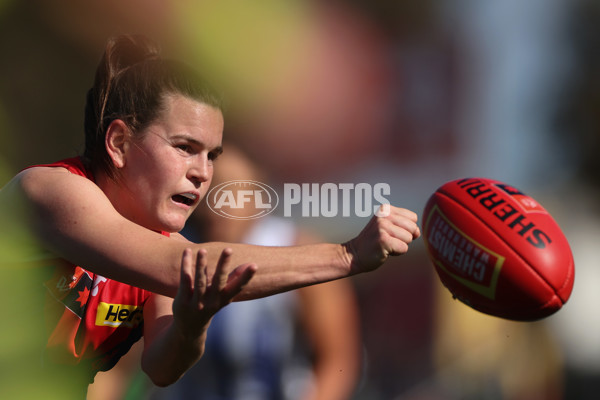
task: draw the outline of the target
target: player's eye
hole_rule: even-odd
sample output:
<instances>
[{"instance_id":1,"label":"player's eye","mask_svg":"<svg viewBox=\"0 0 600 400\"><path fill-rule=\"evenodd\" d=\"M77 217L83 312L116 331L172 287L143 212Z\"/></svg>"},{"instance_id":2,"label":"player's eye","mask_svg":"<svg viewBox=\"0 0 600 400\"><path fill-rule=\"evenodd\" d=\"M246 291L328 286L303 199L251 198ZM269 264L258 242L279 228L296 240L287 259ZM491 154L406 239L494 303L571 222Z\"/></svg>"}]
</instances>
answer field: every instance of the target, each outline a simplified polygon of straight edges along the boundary
<instances>
[{"instance_id":1,"label":"player's eye","mask_svg":"<svg viewBox=\"0 0 600 400\"><path fill-rule=\"evenodd\" d=\"M214 161L220 156L221 152L209 152L208 154L208 158L210 161Z\"/></svg>"},{"instance_id":2,"label":"player's eye","mask_svg":"<svg viewBox=\"0 0 600 400\"><path fill-rule=\"evenodd\" d=\"M179 144L175 146L175 147L183 152L190 154L193 152L193 148L189 145L185 144Z\"/></svg>"}]
</instances>

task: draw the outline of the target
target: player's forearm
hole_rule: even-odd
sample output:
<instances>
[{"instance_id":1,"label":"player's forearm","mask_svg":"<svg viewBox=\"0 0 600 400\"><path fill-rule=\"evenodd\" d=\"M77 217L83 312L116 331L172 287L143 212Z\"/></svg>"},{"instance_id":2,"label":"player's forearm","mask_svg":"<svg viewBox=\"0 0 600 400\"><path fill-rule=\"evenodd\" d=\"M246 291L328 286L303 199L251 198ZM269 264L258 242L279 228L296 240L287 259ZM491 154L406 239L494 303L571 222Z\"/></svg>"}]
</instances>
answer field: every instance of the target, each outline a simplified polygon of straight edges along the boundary
<instances>
[{"instance_id":1,"label":"player's forearm","mask_svg":"<svg viewBox=\"0 0 600 400\"><path fill-rule=\"evenodd\" d=\"M312 389L304 399L307 400L343 400L351 398L360 378L360 362L354 357L333 356L323 360L317 360L313 370L314 374L314 384Z\"/></svg>"},{"instance_id":2,"label":"player's forearm","mask_svg":"<svg viewBox=\"0 0 600 400\"><path fill-rule=\"evenodd\" d=\"M361 350L360 325L355 295L351 283L342 280L299 290L300 307L302 324L310 341L313 354L313 368L314 382L304 400L323 400L346 399L350 398L360 378L361 362Z\"/></svg>"},{"instance_id":3,"label":"player's forearm","mask_svg":"<svg viewBox=\"0 0 600 400\"><path fill-rule=\"evenodd\" d=\"M258 271L235 299L236 301L262 297L297 288L350 276L350 264L351 258L344 246L337 244L321 244L293 247L270 247L214 242L195 244L171 239L143 229L137 231L136 239L109 237L102 242L98 240L82 242L80 237L60 247L66 258L103 276L171 297L175 296L179 283L181 256L185 248L206 249L208 253L209 277L214 273L214 268L223 249L229 247L233 250L231 267L252 262L258 266Z\"/></svg>"},{"instance_id":4,"label":"player's forearm","mask_svg":"<svg viewBox=\"0 0 600 400\"><path fill-rule=\"evenodd\" d=\"M230 246L233 250L233 258L232 265L238 265L251 262L257 264L258 270L252 279L244 288L242 292L236 297L236 301L262 297L297 288L342 278L350 275L350 264L351 258L343 245L326 243L302 246L284 247L268 247L251 245L211 242L198 245L199 247L207 249L209 257L209 266L214 265L222 249Z\"/></svg>"},{"instance_id":5,"label":"player's forearm","mask_svg":"<svg viewBox=\"0 0 600 400\"><path fill-rule=\"evenodd\" d=\"M331 371L325 375L315 377L314 387L311 390L302 400L343 400L351 398L357 384L357 381L349 377L344 370L339 369L335 372Z\"/></svg>"},{"instance_id":6,"label":"player's forearm","mask_svg":"<svg viewBox=\"0 0 600 400\"><path fill-rule=\"evenodd\" d=\"M171 239L127 222L123 220L121 227L105 226L103 234L92 228L86 233L80 228L76 234L65 235L49 234L44 236L60 256L103 276L171 297L175 296L179 283L181 256L185 248L191 247L197 249L205 248L208 252L209 275L212 276L219 256L224 248L229 247L233 248L232 267L247 263L256 263L258 270L254 277L235 300L251 299L340 278L350 275L350 257L344 246L337 244L321 244L296 247L268 247L214 242L197 244Z\"/></svg>"},{"instance_id":7,"label":"player's forearm","mask_svg":"<svg viewBox=\"0 0 600 400\"><path fill-rule=\"evenodd\" d=\"M146 348L142 356L142 368L155 385L163 387L171 384L175 382L192 366L200 359L204 351L206 335L206 330L198 337L187 337L176 330L175 324L171 324L158 337L153 340L151 345Z\"/></svg>"}]
</instances>

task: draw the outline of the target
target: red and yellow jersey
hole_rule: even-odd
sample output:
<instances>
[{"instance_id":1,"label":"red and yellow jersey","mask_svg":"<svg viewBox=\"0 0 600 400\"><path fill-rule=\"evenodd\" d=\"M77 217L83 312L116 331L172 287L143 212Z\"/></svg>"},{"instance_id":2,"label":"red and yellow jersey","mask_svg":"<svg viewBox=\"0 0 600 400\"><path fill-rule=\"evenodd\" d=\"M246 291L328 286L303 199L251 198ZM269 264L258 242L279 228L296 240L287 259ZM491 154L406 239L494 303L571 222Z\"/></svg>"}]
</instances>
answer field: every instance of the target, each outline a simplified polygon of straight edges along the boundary
<instances>
[{"instance_id":1,"label":"red and yellow jersey","mask_svg":"<svg viewBox=\"0 0 600 400\"><path fill-rule=\"evenodd\" d=\"M46 361L63 365L77 365L81 368L86 368L92 373L92 377L99 371L108 370L130 349L131 345L141 338L143 331L143 307L151 292L100 276L79 266L74 265L65 260L55 259L47 263L54 267L52 278L44 283L48 293L44 313L49 334L46 350ZM93 176L84 166L79 158L73 158L40 167L63 167L71 172L85 177L93 181Z\"/></svg>"},{"instance_id":2,"label":"red and yellow jersey","mask_svg":"<svg viewBox=\"0 0 600 400\"><path fill-rule=\"evenodd\" d=\"M142 289L109 279L63 261L60 265L56 266L53 277L44 285L48 291L45 313L49 336L46 349L46 360L52 363L76 365L80 364L94 374L99 371L108 370L117 362L142 335L143 329L143 306L151 293Z\"/></svg>"}]
</instances>

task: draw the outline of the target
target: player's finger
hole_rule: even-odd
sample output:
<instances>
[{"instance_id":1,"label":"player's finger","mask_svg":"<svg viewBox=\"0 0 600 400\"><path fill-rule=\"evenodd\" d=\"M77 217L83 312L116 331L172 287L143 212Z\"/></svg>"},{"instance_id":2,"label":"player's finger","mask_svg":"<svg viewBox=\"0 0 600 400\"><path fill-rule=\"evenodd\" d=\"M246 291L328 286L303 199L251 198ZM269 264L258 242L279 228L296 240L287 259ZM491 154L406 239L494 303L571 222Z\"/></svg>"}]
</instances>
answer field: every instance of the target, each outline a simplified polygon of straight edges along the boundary
<instances>
[{"instance_id":1,"label":"player's finger","mask_svg":"<svg viewBox=\"0 0 600 400\"><path fill-rule=\"evenodd\" d=\"M387 254L393 256L402 255L408 252L409 248L409 243L401 239L394 236L387 232L382 232L382 247Z\"/></svg>"},{"instance_id":2,"label":"player's finger","mask_svg":"<svg viewBox=\"0 0 600 400\"><path fill-rule=\"evenodd\" d=\"M375 214L378 217L384 218L390 215L393 207L389 204L382 204L378 209Z\"/></svg>"},{"instance_id":3,"label":"player's finger","mask_svg":"<svg viewBox=\"0 0 600 400\"><path fill-rule=\"evenodd\" d=\"M237 267L233 270L229 276L226 287L222 290L222 298L225 303L226 304L230 303L236 295L240 293L246 285L253 277L258 269L257 265L252 263L244 264Z\"/></svg>"},{"instance_id":4,"label":"player's finger","mask_svg":"<svg viewBox=\"0 0 600 400\"><path fill-rule=\"evenodd\" d=\"M227 248L222 251L219 259L212 282L213 291L219 292L223 290L227 284L229 265L231 258L233 252L231 248Z\"/></svg>"},{"instance_id":5,"label":"player's finger","mask_svg":"<svg viewBox=\"0 0 600 400\"><path fill-rule=\"evenodd\" d=\"M400 226L393 224L389 223L384 229L387 234L396 239L398 239L408 244L412 242L414 238L413 233L406 229Z\"/></svg>"},{"instance_id":6,"label":"player's finger","mask_svg":"<svg viewBox=\"0 0 600 400\"><path fill-rule=\"evenodd\" d=\"M194 286L194 301L197 303L202 297L206 291L207 283L207 253L205 249L201 249L197 251Z\"/></svg>"},{"instance_id":7,"label":"player's finger","mask_svg":"<svg viewBox=\"0 0 600 400\"><path fill-rule=\"evenodd\" d=\"M414 222L418 222L418 215L414 212L408 209L398 207L390 206L390 215L395 216L399 216L404 217Z\"/></svg>"},{"instance_id":8,"label":"player's finger","mask_svg":"<svg viewBox=\"0 0 600 400\"><path fill-rule=\"evenodd\" d=\"M420 236L420 229L417 223L411 219L409 219L402 215L391 215L386 219L393 223L393 225L400 228L405 230L411 234L413 240Z\"/></svg>"},{"instance_id":9,"label":"player's finger","mask_svg":"<svg viewBox=\"0 0 600 400\"><path fill-rule=\"evenodd\" d=\"M181 298L187 301L190 297L192 293L193 272L192 269L192 250L188 248L184 250L182 257L180 273L180 282L177 295Z\"/></svg>"}]
</instances>

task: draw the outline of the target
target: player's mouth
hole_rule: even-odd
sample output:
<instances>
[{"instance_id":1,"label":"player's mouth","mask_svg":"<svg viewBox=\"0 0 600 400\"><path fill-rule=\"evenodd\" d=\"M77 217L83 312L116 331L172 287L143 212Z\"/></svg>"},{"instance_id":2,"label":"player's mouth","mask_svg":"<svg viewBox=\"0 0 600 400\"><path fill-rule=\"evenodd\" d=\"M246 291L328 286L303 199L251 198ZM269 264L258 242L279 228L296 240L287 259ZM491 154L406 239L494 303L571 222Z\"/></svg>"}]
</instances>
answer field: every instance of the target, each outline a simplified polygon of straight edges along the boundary
<instances>
[{"instance_id":1,"label":"player's mouth","mask_svg":"<svg viewBox=\"0 0 600 400\"><path fill-rule=\"evenodd\" d=\"M187 192L186 193L182 193L174 195L171 198L173 202L189 207L193 206L197 203L199 199L199 195L197 193Z\"/></svg>"}]
</instances>

